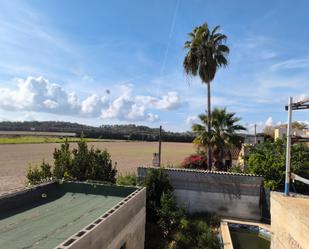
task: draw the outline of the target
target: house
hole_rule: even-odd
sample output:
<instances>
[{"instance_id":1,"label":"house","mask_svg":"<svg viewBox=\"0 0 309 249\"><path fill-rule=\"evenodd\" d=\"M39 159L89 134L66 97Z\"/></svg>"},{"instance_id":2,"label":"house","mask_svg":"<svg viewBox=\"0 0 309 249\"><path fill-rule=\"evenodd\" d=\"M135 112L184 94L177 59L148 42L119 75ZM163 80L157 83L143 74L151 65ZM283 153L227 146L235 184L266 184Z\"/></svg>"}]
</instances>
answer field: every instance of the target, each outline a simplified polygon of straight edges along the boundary
<instances>
[{"instance_id":1,"label":"house","mask_svg":"<svg viewBox=\"0 0 309 249\"><path fill-rule=\"evenodd\" d=\"M274 139L282 139L286 137L287 133L287 128L285 127L278 127L280 128L275 128L274 133ZM292 135L295 136L308 137L309 135L309 129L292 129Z\"/></svg>"}]
</instances>

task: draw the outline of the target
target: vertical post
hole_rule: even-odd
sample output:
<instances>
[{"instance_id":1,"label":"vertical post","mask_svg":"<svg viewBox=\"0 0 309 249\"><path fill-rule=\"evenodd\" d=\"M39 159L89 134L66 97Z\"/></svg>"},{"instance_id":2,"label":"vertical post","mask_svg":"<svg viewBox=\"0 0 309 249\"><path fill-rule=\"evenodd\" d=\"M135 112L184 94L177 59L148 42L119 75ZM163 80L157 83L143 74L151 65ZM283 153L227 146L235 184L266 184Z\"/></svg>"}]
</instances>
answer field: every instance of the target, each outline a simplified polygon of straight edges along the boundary
<instances>
[{"instance_id":1,"label":"vertical post","mask_svg":"<svg viewBox=\"0 0 309 249\"><path fill-rule=\"evenodd\" d=\"M286 152L286 165L285 184L285 192L284 192L286 196L289 196L290 175L290 167L291 149L291 137L292 131L291 133L292 125L292 104L293 100L291 96L289 99L288 110L288 114L287 133L287 145Z\"/></svg>"},{"instance_id":2,"label":"vertical post","mask_svg":"<svg viewBox=\"0 0 309 249\"><path fill-rule=\"evenodd\" d=\"M161 137L162 133L161 135L162 131L162 127L160 124L159 135L159 167L161 167L161 141L162 141Z\"/></svg>"},{"instance_id":3,"label":"vertical post","mask_svg":"<svg viewBox=\"0 0 309 249\"><path fill-rule=\"evenodd\" d=\"M256 128L256 123L254 126L254 145L258 144L257 143L257 139Z\"/></svg>"}]
</instances>

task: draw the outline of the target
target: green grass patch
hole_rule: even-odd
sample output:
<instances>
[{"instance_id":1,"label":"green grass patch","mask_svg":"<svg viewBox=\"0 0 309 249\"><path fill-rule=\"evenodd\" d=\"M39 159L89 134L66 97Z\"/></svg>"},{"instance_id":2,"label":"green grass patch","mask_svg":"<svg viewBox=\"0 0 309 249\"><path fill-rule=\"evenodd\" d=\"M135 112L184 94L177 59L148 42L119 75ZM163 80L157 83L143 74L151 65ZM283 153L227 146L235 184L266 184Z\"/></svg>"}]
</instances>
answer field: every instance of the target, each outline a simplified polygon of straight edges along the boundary
<instances>
[{"instance_id":1,"label":"green grass patch","mask_svg":"<svg viewBox=\"0 0 309 249\"><path fill-rule=\"evenodd\" d=\"M31 136L19 136L17 137L0 137L0 144L23 144L42 143L62 143L64 142L66 138L55 137L51 137ZM98 142L107 141L109 140L99 139L85 138L83 139L87 142ZM76 137L70 138L72 137L68 138L67 137L68 142L76 142L80 141L80 138Z\"/></svg>"}]
</instances>

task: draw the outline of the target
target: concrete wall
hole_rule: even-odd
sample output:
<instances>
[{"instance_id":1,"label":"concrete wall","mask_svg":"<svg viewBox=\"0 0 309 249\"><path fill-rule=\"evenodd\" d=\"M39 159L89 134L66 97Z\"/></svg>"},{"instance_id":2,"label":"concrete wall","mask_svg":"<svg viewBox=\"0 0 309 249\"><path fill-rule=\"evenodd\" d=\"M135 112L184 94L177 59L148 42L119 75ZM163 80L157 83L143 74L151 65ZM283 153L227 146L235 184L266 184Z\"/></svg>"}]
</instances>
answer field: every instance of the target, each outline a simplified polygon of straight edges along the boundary
<instances>
[{"instance_id":1,"label":"concrete wall","mask_svg":"<svg viewBox=\"0 0 309 249\"><path fill-rule=\"evenodd\" d=\"M104 214L95 221L57 247L56 249L119 249L125 244L125 249L144 249L146 213L145 207L146 203L146 188L142 188L137 190L130 195L113 208Z\"/></svg>"},{"instance_id":2,"label":"concrete wall","mask_svg":"<svg viewBox=\"0 0 309 249\"><path fill-rule=\"evenodd\" d=\"M263 177L250 175L224 172L218 172L198 170L172 169L164 169L168 176L171 184L174 188L174 192L178 205L184 207L190 212L201 212L206 211L215 212L222 216L245 219L260 220L261 218L260 203L260 193ZM140 167L138 169L138 175L140 178L144 178L150 168Z\"/></svg>"},{"instance_id":3,"label":"concrete wall","mask_svg":"<svg viewBox=\"0 0 309 249\"><path fill-rule=\"evenodd\" d=\"M272 192L271 195L271 229L272 233L271 244L271 249L309 249L309 198L304 196L285 197L282 193Z\"/></svg>"}]
</instances>

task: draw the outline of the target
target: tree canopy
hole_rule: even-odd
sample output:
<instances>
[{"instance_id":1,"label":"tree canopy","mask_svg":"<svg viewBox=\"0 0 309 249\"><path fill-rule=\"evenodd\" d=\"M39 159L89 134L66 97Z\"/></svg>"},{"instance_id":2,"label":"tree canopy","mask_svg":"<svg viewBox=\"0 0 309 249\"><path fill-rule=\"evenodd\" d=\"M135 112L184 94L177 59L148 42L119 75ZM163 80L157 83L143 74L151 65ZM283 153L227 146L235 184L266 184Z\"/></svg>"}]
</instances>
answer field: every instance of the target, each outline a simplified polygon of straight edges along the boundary
<instances>
[{"instance_id":1,"label":"tree canopy","mask_svg":"<svg viewBox=\"0 0 309 249\"><path fill-rule=\"evenodd\" d=\"M230 113L225 109L215 108L212 112L211 125L211 129L209 134L207 127L209 120L208 115L204 114L199 115L199 118L202 124L195 124L191 127L193 131L196 136L194 142L196 145L205 149L211 146L215 163L215 167L220 170L224 169L222 160L225 154L229 152L233 147L240 147L242 142L242 137L236 132L242 131L247 129L239 124L240 118L236 117L234 113Z\"/></svg>"},{"instance_id":2,"label":"tree canopy","mask_svg":"<svg viewBox=\"0 0 309 249\"><path fill-rule=\"evenodd\" d=\"M246 159L246 172L264 176L265 180L264 184L268 188L272 190L283 190L284 183L285 177L285 167L286 145L285 140L279 139L273 142L269 141L259 144L252 148L249 154ZM296 144L291 147L291 172L295 173L308 179L309 179L309 147L304 144ZM294 185L295 189L294 190L298 192L309 192L309 188L305 185L300 183L295 183Z\"/></svg>"}]
</instances>

